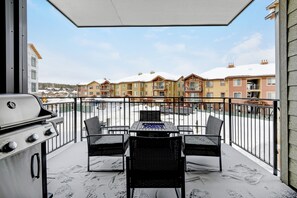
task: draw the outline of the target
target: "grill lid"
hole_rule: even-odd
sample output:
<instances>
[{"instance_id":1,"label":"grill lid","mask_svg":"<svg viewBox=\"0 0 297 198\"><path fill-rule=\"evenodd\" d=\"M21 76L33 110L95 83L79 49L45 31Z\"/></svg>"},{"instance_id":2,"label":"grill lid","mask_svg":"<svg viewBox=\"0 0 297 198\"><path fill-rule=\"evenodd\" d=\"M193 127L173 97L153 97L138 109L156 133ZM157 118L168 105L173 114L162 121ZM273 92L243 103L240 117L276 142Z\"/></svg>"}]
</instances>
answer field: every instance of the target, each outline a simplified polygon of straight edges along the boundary
<instances>
[{"instance_id":1,"label":"grill lid","mask_svg":"<svg viewBox=\"0 0 297 198\"><path fill-rule=\"evenodd\" d=\"M26 125L39 122L42 122L49 118L57 116L54 113L44 109L42 104L40 100L36 96L28 94L0 94L0 131L10 129L17 127Z\"/></svg>"}]
</instances>

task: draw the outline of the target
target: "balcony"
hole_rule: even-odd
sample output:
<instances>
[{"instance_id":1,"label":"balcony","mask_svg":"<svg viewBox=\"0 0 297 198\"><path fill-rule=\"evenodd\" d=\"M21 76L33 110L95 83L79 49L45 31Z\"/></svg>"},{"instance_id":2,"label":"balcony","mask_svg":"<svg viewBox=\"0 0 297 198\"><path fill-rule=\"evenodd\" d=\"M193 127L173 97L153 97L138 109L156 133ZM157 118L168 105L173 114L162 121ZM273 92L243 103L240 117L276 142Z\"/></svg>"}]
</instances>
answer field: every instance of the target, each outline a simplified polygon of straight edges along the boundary
<instances>
[{"instance_id":1,"label":"balcony","mask_svg":"<svg viewBox=\"0 0 297 198\"><path fill-rule=\"evenodd\" d=\"M96 115L102 123L109 125L131 125L139 119L139 110L160 110L162 121L170 121L177 125L190 125L193 129L195 134L203 134L208 115L213 115L225 121L221 134L222 138L223 172L218 172L217 158L192 156L187 157L189 169L198 169L199 172L186 172L186 196L191 198L201 194L210 197L229 197L234 194L243 197L266 197L270 195L280 197L284 195L295 196L294 192L273 175L278 173L279 154L279 145L276 128L277 118L276 114L277 110L276 101L272 100L273 105L262 105L245 103L246 100L236 99L236 104L233 99L221 98L209 98L207 102L203 102L203 98L197 98L196 102L181 102L174 98L166 98L167 102L156 102L153 98L148 102L133 102L136 98L107 98L103 100L84 98L73 98L73 101L44 104L49 109L56 112L59 116L64 117L64 124L59 127L61 134L47 142L48 164L48 190L56 197L87 197L91 196L104 197L125 197L126 192L125 173L113 173L87 172L87 149L83 120ZM173 197L175 192L170 189L137 189L134 195L140 197L149 197L153 196L168 197ZM117 168L122 163L120 158L112 157L101 157L91 160L92 166L103 168Z\"/></svg>"},{"instance_id":2,"label":"balcony","mask_svg":"<svg viewBox=\"0 0 297 198\"><path fill-rule=\"evenodd\" d=\"M198 87L185 87L185 91L190 92L202 92L202 88L197 86Z\"/></svg>"},{"instance_id":3,"label":"balcony","mask_svg":"<svg viewBox=\"0 0 297 198\"><path fill-rule=\"evenodd\" d=\"M256 84L248 84L247 86L247 90L250 91L256 90L260 90L260 85Z\"/></svg>"},{"instance_id":4,"label":"balcony","mask_svg":"<svg viewBox=\"0 0 297 198\"><path fill-rule=\"evenodd\" d=\"M101 86L100 89L100 91L110 91L110 87L108 86Z\"/></svg>"},{"instance_id":5,"label":"balcony","mask_svg":"<svg viewBox=\"0 0 297 198\"><path fill-rule=\"evenodd\" d=\"M152 87L154 88L152 89L157 90L164 90L165 88L165 86L163 85L157 85Z\"/></svg>"}]
</instances>

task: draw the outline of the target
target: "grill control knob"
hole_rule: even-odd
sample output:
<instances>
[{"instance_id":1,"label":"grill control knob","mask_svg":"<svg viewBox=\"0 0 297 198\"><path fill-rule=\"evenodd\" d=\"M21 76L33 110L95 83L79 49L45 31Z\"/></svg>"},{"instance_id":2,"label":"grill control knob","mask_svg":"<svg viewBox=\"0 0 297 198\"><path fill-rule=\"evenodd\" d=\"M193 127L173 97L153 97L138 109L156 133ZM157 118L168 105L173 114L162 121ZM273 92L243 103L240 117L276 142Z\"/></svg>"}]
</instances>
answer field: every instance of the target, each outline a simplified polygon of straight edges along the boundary
<instances>
[{"instance_id":1,"label":"grill control knob","mask_svg":"<svg viewBox=\"0 0 297 198\"><path fill-rule=\"evenodd\" d=\"M1 152L6 152L4 153L10 152L16 149L17 147L17 143L13 141L9 142L6 144L1 148Z\"/></svg>"},{"instance_id":2,"label":"grill control knob","mask_svg":"<svg viewBox=\"0 0 297 198\"><path fill-rule=\"evenodd\" d=\"M49 130L45 131L44 135L47 136L49 136L53 134L54 132L51 131L51 129L47 129Z\"/></svg>"},{"instance_id":3,"label":"grill control knob","mask_svg":"<svg viewBox=\"0 0 297 198\"><path fill-rule=\"evenodd\" d=\"M39 136L37 134L33 134L31 135L27 138L27 142L32 143L39 139Z\"/></svg>"}]
</instances>

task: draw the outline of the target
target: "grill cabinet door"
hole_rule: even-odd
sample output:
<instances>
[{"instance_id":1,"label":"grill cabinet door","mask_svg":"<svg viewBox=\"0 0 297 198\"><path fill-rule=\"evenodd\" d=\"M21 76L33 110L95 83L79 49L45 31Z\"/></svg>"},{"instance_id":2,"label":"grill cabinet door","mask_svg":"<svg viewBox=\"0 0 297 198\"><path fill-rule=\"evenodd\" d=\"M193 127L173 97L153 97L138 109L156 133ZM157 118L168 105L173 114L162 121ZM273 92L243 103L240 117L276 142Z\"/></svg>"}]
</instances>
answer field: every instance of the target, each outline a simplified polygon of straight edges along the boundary
<instances>
[{"instance_id":1,"label":"grill cabinet door","mask_svg":"<svg viewBox=\"0 0 297 198\"><path fill-rule=\"evenodd\" d=\"M40 198L43 196L42 181L42 170L41 165L42 159L38 160L37 156L41 157L41 145L39 144L32 147L22 152L12 156L0 160L0 176L1 180L0 185L0 198ZM40 170L38 179L38 168ZM32 176L32 170L34 179ZM33 160L31 159L34 155ZM30 165L32 161L32 166Z\"/></svg>"}]
</instances>

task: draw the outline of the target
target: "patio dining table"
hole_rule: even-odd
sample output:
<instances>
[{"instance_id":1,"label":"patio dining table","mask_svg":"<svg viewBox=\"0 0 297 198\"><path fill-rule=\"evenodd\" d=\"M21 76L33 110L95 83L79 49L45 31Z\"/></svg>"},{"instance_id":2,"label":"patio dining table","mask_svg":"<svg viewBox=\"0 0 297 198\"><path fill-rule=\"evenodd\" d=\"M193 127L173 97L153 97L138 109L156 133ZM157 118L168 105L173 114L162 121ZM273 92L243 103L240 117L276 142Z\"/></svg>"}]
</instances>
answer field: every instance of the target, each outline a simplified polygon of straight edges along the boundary
<instances>
[{"instance_id":1,"label":"patio dining table","mask_svg":"<svg viewBox=\"0 0 297 198\"><path fill-rule=\"evenodd\" d=\"M129 130L130 133L136 133L138 137L139 136L156 137L169 137L171 133L172 134L177 134L180 132L179 131L175 125L174 124L174 123L166 121L162 122L144 121L138 121L134 122Z\"/></svg>"}]
</instances>

